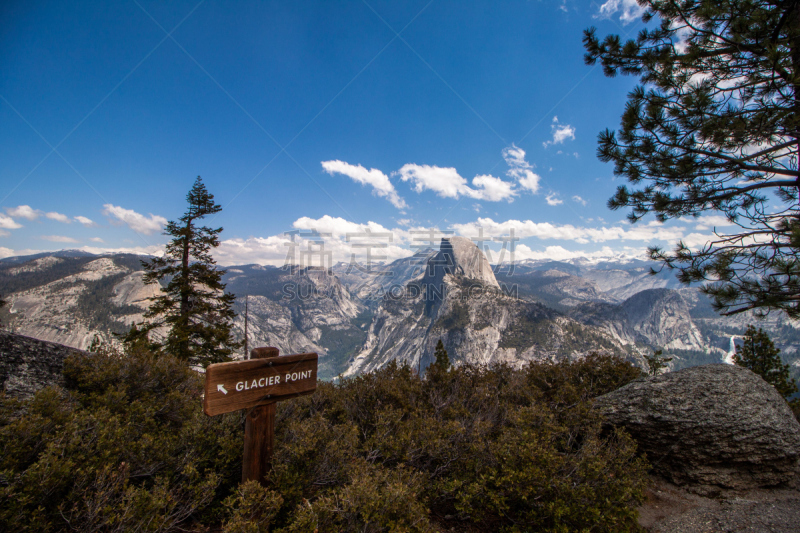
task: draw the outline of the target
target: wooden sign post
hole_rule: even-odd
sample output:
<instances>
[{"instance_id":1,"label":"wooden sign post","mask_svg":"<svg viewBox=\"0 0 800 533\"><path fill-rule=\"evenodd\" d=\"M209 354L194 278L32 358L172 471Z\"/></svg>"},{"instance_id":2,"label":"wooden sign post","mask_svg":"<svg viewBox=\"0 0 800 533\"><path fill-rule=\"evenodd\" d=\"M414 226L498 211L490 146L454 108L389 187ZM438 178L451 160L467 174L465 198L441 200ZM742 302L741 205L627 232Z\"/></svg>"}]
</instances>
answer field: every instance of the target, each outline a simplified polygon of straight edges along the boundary
<instances>
[{"instance_id":1,"label":"wooden sign post","mask_svg":"<svg viewBox=\"0 0 800 533\"><path fill-rule=\"evenodd\" d=\"M241 409L249 409L246 417L242 474L242 481L255 480L263 484L269 469L273 450L275 402L313 393L316 388L318 355L314 353L297 354L279 357L279 349L270 347L252 349L250 360L208 365L206 370L204 410L207 415L213 416Z\"/></svg>"}]
</instances>

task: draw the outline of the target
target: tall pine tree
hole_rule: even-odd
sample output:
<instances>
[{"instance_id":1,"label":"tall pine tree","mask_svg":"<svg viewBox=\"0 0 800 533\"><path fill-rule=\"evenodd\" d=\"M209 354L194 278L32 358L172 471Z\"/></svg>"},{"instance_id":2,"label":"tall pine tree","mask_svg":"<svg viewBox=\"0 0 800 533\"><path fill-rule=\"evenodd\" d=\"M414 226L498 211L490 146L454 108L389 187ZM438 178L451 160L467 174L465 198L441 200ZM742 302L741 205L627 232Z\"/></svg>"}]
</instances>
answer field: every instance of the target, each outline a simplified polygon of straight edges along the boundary
<instances>
[{"instance_id":1,"label":"tall pine tree","mask_svg":"<svg viewBox=\"0 0 800 533\"><path fill-rule=\"evenodd\" d=\"M798 153L800 146L800 1L729 0L639 0L646 11L643 20L660 22L624 43L616 34L599 40L593 27L585 32L586 61L590 64L600 61L607 76L623 74L639 76L642 83L630 93L618 132L606 130L599 135L598 158L615 163L615 174L627 178L630 186L621 186L608 202L611 209L630 208L629 218L633 223L650 213L659 221L717 213L724 231L716 230L705 245L695 249L681 241L673 251L651 248L650 257L668 268L678 268L681 282L704 282L704 290L723 314L778 309L800 319L800 213Z\"/></svg>"},{"instance_id":2,"label":"tall pine tree","mask_svg":"<svg viewBox=\"0 0 800 533\"><path fill-rule=\"evenodd\" d=\"M793 394L798 391L795 380L789 377L789 365L783 363L779 355L780 350L776 348L770 338L760 327L757 331L751 324L746 330L742 344L736 346L736 352L733 357L735 364L750 369L776 388L781 395L788 399Z\"/></svg>"},{"instance_id":3,"label":"tall pine tree","mask_svg":"<svg viewBox=\"0 0 800 533\"><path fill-rule=\"evenodd\" d=\"M241 344L234 341L231 332L231 321L235 315L232 309L235 295L224 292L225 286L220 280L226 271L216 268L211 250L220 244L218 237L222 230L197 225L200 220L221 211L221 206L214 203L214 196L209 194L199 175L187 196L188 210L178 221L168 221L164 234L173 237L166 247L165 255L142 262L145 272L142 280L147 284L167 282L161 289L162 295L154 299L144 316L145 321L132 329L124 339L130 343L146 341L153 349L170 353L193 364L203 365L228 360L230 355ZM167 329L165 336L158 333Z\"/></svg>"},{"instance_id":4,"label":"tall pine tree","mask_svg":"<svg viewBox=\"0 0 800 533\"><path fill-rule=\"evenodd\" d=\"M447 351L445 348L441 339L439 339L434 351L435 360L433 364L443 370L447 370L450 366L449 356Z\"/></svg>"}]
</instances>

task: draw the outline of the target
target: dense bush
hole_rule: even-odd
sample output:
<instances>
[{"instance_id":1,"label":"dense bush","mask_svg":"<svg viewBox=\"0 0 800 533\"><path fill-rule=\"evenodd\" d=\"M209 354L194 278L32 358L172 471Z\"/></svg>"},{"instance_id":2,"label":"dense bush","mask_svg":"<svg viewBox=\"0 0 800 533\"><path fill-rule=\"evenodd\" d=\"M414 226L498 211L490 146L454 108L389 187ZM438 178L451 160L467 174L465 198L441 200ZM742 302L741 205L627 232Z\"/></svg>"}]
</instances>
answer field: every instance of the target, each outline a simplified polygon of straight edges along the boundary
<instances>
[{"instance_id":1,"label":"dense bush","mask_svg":"<svg viewBox=\"0 0 800 533\"><path fill-rule=\"evenodd\" d=\"M595 355L575 363L535 364L518 371L508 367L432 367L423 380L410 369L392 364L379 371L336 384L320 383L316 394L278 404L275 453L269 486L239 483L243 434L240 414L208 418L201 411L200 379L168 356L157 359L139 350L127 355L105 352L71 359L66 364L66 389L46 389L26 404L5 400L0 415L0 531L204 531L221 528L228 533L358 531L362 532L489 531L637 531L634 506L642 499L646 466L630 438L621 433L602 434L597 413L591 409L591 399L640 376L639 370L615 358Z\"/></svg>"},{"instance_id":2,"label":"dense bush","mask_svg":"<svg viewBox=\"0 0 800 533\"><path fill-rule=\"evenodd\" d=\"M80 355L65 360L66 390L48 387L24 404L4 399L0 413L0 531L171 531L194 520L219 521L223 515L222 498L231 492L239 480L242 454L241 416L206 417L200 408L201 381L195 372L171 357L155 358L148 353L136 351L127 355L106 349L95 355Z\"/></svg>"}]
</instances>

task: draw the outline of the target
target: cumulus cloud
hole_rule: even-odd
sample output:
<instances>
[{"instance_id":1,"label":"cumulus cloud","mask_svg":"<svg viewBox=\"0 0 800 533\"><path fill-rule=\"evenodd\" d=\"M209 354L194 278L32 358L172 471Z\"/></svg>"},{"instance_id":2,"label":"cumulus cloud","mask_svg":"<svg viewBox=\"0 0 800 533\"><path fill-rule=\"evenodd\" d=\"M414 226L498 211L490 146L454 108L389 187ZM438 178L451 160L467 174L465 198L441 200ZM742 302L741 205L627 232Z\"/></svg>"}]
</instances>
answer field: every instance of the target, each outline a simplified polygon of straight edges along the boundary
<instances>
[{"instance_id":1,"label":"cumulus cloud","mask_svg":"<svg viewBox=\"0 0 800 533\"><path fill-rule=\"evenodd\" d=\"M694 220L696 224L695 229L700 230L706 230L713 229L716 227L725 227L735 225L729 221L727 217L723 215L707 215L705 216L701 216Z\"/></svg>"},{"instance_id":2,"label":"cumulus cloud","mask_svg":"<svg viewBox=\"0 0 800 533\"><path fill-rule=\"evenodd\" d=\"M97 237L93 237L89 239L91 242L102 243L105 241L101 238Z\"/></svg>"},{"instance_id":3,"label":"cumulus cloud","mask_svg":"<svg viewBox=\"0 0 800 533\"><path fill-rule=\"evenodd\" d=\"M415 252L401 244L409 242L410 230L390 229L371 221L364 224L352 222L342 218L326 215L319 218L301 217L292 224L294 230L288 233L265 237L254 237L223 240L214 254L220 264L235 264L252 263L276 265L295 264L306 266L331 266L341 261L345 262L356 261L388 262L411 255Z\"/></svg>"},{"instance_id":4,"label":"cumulus cloud","mask_svg":"<svg viewBox=\"0 0 800 533\"><path fill-rule=\"evenodd\" d=\"M327 215L318 218L302 217L294 221L291 232L271 236L227 239L213 253L221 265L257 263L267 265L299 264L305 266L332 266L341 261L346 262L355 261L389 262L408 256L423 247L437 248L442 237L453 234L488 242L490 261L508 261L509 249L502 253L500 241L507 241L512 232L515 240L536 239L543 241L567 241L582 245L602 242L602 250L568 250L562 245L551 245L536 251L529 242L517 243L515 260L526 259L567 259L580 257L590 259L628 259L635 257L643 258L644 244L667 240L669 247L681 239L693 246L705 244L711 237L697 233L684 234L686 227L668 227L657 222L633 225L623 221L596 227L517 220L496 221L490 218L477 218L474 222L456 224L444 231L420 227L389 228L374 222L359 223L339 217Z\"/></svg>"},{"instance_id":5,"label":"cumulus cloud","mask_svg":"<svg viewBox=\"0 0 800 533\"><path fill-rule=\"evenodd\" d=\"M28 220L33 221L37 219L42 213L38 210L36 210L27 205L22 205L12 208L6 208L6 212L12 217L17 218L24 218Z\"/></svg>"},{"instance_id":6,"label":"cumulus cloud","mask_svg":"<svg viewBox=\"0 0 800 533\"><path fill-rule=\"evenodd\" d=\"M586 206L588 202L580 196L578 195L574 195L572 198L573 201L577 203L579 203L584 206Z\"/></svg>"},{"instance_id":7,"label":"cumulus cloud","mask_svg":"<svg viewBox=\"0 0 800 533\"><path fill-rule=\"evenodd\" d=\"M545 198L546 201L548 205L552 206L556 206L562 204L563 204L563 200L562 200L557 197L557 193L553 192L550 192Z\"/></svg>"},{"instance_id":8,"label":"cumulus cloud","mask_svg":"<svg viewBox=\"0 0 800 533\"><path fill-rule=\"evenodd\" d=\"M416 193L420 193L426 190L432 190L440 196L446 198L452 198L456 199L460 196L466 194L469 189L466 179L460 176L455 168L412 164L410 163L403 166L397 173L403 182L411 182Z\"/></svg>"},{"instance_id":9,"label":"cumulus cloud","mask_svg":"<svg viewBox=\"0 0 800 533\"><path fill-rule=\"evenodd\" d=\"M697 250L702 248L712 241L718 237L712 234L694 233L690 233L681 239L684 244L691 249Z\"/></svg>"},{"instance_id":10,"label":"cumulus cloud","mask_svg":"<svg viewBox=\"0 0 800 533\"><path fill-rule=\"evenodd\" d=\"M365 224L355 223L339 217L332 217L329 215L325 215L317 219L306 217L302 217L298 219L293 223L293 227L300 230L315 231L321 234L330 235L337 238L344 237L350 234L370 232L379 233L388 233L390 230L377 223L370 221Z\"/></svg>"},{"instance_id":11,"label":"cumulus cloud","mask_svg":"<svg viewBox=\"0 0 800 533\"><path fill-rule=\"evenodd\" d=\"M77 247L74 249L97 255L116 253L123 253L153 256L162 256L164 252L163 246L157 245L143 247L105 247L85 246ZM22 249L0 248L0 258L7 257L33 255L52 251L52 247L48 250L28 248Z\"/></svg>"},{"instance_id":12,"label":"cumulus cloud","mask_svg":"<svg viewBox=\"0 0 800 533\"><path fill-rule=\"evenodd\" d=\"M60 243L77 243L78 241L73 238L65 236L52 235L46 236L47 235L39 237L43 240Z\"/></svg>"},{"instance_id":13,"label":"cumulus cloud","mask_svg":"<svg viewBox=\"0 0 800 533\"><path fill-rule=\"evenodd\" d=\"M90 219L86 217L82 216L78 216L74 217L74 219L83 225L87 227L91 227L96 226L96 223L94 222Z\"/></svg>"},{"instance_id":14,"label":"cumulus cloud","mask_svg":"<svg viewBox=\"0 0 800 533\"><path fill-rule=\"evenodd\" d=\"M373 193L378 196L387 198L396 208L401 209L406 208L407 204L398 194L388 176L379 170L374 168L369 170L360 165L354 165L338 160L322 161L322 168L330 175L339 174L346 176L363 185L370 185L373 189Z\"/></svg>"},{"instance_id":15,"label":"cumulus cloud","mask_svg":"<svg viewBox=\"0 0 800 533\"><path fill-rule=\"evenodd\" d=\"M509 236L513 230L514 236L522 239L531 237L546 240L550 239L571 241L582 244L624 240L649 242L655 240L675 241L683 237L683 227L666 227L660 224L654 225L650 224L641 226L625 224L608 227L582 227L569 224L562 225L543 222L512 220L497 222L490 218L478 218L475 222L453 225L453 229L460 235L469 236L475 236L482 235L490 237Z\"/></svg>"},{"instance_id":16,"label":"cumulus cloud","mask_svg":"<svg viewBox=\"0 0 800 533\"><path fill-rule=\"evenodd\" d=\"M575 140L575 128L567 124L560 124L557 117L554 117L551 127L553 137L552 140L543 142L543 146L546 148L551 145L558 144L562 144L567 140Z\"/></svg>"},{"instance_id":17,"label":"cumulus cloud","mask_svg":"<svg viewBox=\"0 0 800 533\"><path fill-rule=\"evenodd\" d=\"M539 187L540 177L532 171L532 165L526 161L525 156L526 152L513 144L511 146L504 149L502 153L504 159L510 168L506 173L506 175L516 180L521 187L534 193L538 193Z\"/></svg>"},{"instance_id":18,"label":"cumulus cloud","mask_svg":"<svg viewBox=\"0 0 800 533\"><path fill-rule=\"evenodd\" d=\"M136 232L148 235L161 230L163 226L168 222L166 218L156 215L150 214L146 216L129 209L124 208L110 204L104 204L104 209L103 214L112 217L120 223L124 223Z\"/></svg>"},{"instance_id":19,"label":"cumulus cloud","mask_svg":"<svg viewBox=\"0 0 800 533\"><path fill-rule=\"evenodd\" d=\"M488 175L480 175L473 178L472 183L475 188L469 186L466 179L459 175L456 169L452 167L442 167L409 163L396 172L404 182L411 182L413 188L418 194L429 189L444 198L452 198L457 199L462 196L480 200L495 201L507 200L511 201L516 194L511 183L503 181L499 178Z\"/></svg>"},{"instance_id":20,"label":"cumulus cloud","mask_svg":"<svg viewBox=\"0 0 800 533\"><path fill-rule=\"evenodd\" d=\"M63 214L56 212L49 212L45 214L46 218L58 221L59 222L67 224L72 223L69 217Z\"/></svg>"},{"instance_id":21,"label":"cumulus cloud","mask_svg":"<svg viewBox=\"0 0 800 533\"><path fill-rule=\"evenodd\" d=\"M588 252L577 250L569 250L557 245L553 246L548 246L543 250L533 250L525 244L519 244L515 247L514 254L514 261L527 260L547 260L562 261L572 259L581 258L593 260L607 260L618 259L627 260L636 258L640 259L644 259L645 255L642 250L626 247L620 250L614 249L604 245L600 250ZM506 255L505 259L510 259L509 255Z\"/></svg>"},{"instance_id":22,"label":"cumulus cloud","mask_svg":"<svg viewBox=\"0 0 800 533\"><path fill-rule=\"evenodd\" d=\"M0 228L7 229L17 229L23 227L23 226L15 221L11 217L1 214L0 215Z\"/></svg>"},{"instance_id":23,"label":"cumulus cloud","mask_svg":"<svg viewBox=\"0 0 800 533\"><path fill-rule=\"evenodd\" d=\"M502 180L499 178L489 175L480 175L473 178L472 182L473 186L478 188L479 190L472 194L474 198L490 201L494 201L511 200L516 194L513 188L513 184Z\"/></svg>"},{"instance_id":24,"label":"cumulus cloud","mask_svg":"<svg viewBox=\"0 0 800 533\"><path fill-rule=\"evenodd\" d=\"M613 17L616 13L620 12L619 20L625 25L636 20L641 17L645 10L636 0L608 0L601 5L595 18L606 19Z\"/></svg>"}]
</instances>

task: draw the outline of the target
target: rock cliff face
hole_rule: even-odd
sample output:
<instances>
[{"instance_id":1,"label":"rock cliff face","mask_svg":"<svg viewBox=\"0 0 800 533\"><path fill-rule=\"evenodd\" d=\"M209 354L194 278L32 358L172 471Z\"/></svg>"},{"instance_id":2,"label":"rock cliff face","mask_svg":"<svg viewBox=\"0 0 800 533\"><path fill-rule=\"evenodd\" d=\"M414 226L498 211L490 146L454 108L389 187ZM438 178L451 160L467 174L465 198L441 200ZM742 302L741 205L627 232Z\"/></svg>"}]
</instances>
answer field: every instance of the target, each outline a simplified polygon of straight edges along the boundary
<instances>
[{"instance_id":1,"label":"rock cliff face","mask_svg":"<svg viewBox=\"0 0 800 533\"><path fill-rule=\"evenodd\" d=\"M518 299L502 291L483 253L467 238L442 239L441 251L429 258L424 276L407 284L404 293L398 297L386 297L375 313L364 345L344 375L352 375L373 370L394 360L422 371L431 363L436 343L441 338L452 361L486 364L503 362L518 366L532 360L577 356L593 350L614 350L624 353L624 348L599 328L583 325L543 305Z\"/></svg>"},{"instance_id":2,"label":"rock cliff face","mask_svg":"<svg viewBox=\"0 0 800 533\"><path fill-rule=\"evenodd\" d=\"M694 367L633 382L596 400L596 406L603 414L608 424L625 427L637 441L642 451L646 452L653 469L677 484L707 485L738 489L775 485L786 482L795 475L800 457L800 426L785 401L773 387L749 370L731 365L717 364Z\"/></svg>"},{"instance_id":3,"label":"rock cliff face","mask_svg":"<svg viewBox=\"0 0 800 533\"><path fill-rule=\"evenodd\" d=\"M124 331L132 322L141 320L142 314L149 304L149 298L159 293L157 286L144 286L141 282L141 273L133 270L138 264L138 259L131 256L90 258L65 258L46 256L3 271L3 277L19 280L21 289L7 294L9 319L4 320L16 333L81 349L87 348L96 335L105 340L112 340L111 330Z\"/></svg>"},{"instance_id":4,"label":"rock cliff face","mask_svg":"<svg viewBox=\"0 0 800 533\"><path fill-rule=\"evenodd\" d=\"M61 345L0 331L0 389L10 396L25 399L44 387L63 384L62 372L64 359L78 350Z\"/></svg>"},{"instance_id":5,"label":"rock cliff face","mask_svg":"<svg viewBox=\"0 0 800 533\"><path fill-rule=\"evenodd\" d=\"M428 260L428 266L425 276L425 284L433 286L441 284L445 276L478 282L484 287L498 289L500 288L490 264L483 253L471 240L463 237L442 238L439 252Z\"/></svg>"},{"instance_id":6,"label":"rock cliff face","mask_svg":"<svg viewBox=\"0 0 800 533\"><path fill-rule=\"evenodd\" d=\"M426 268L429 258L439 252L429 248L417 252L412 256L400 259L388 264L371 265L368 269L365 265L345 263L339 263L331 269L349 291L354 300L372 309L376 308L387 294L401 292L407 283L422 276Z\"/></svg>"},{"instance_id":7,"label":"rock cliff face","mask_svg":"<svg viewBox=\"0 0 800 533\"><path fill-rule=\"evenodd\" d=\"M484 255L469 239L454 237L443 241L440 250L422 250L416 255L366 269L365 265L341 263L329 270L244 265L227 267L227 290L237 295L234 334L243 336L244 296L250 295L249 345L275 345L284 353L313 350L320 353L321 375L328 377L375 368L395 358L424 369L439 338L445 340L452 356L474 361L509 361L517 365L531 359L576 356L590 349L610 350L636 360L659 347L672 357L671 368L730 360L732 342L739 341L746 325L754 322L768 331L788 363L800 366L800 324L775 313L758 322L751 314L721 318L695 288L672 289L678 284L670 273L650 276L645 262L529 261L501 265L493 272ZM160 294L158 285L143 286L139 257L121 254L102 257L67 251L54 254L0 260L0 292L10 304L0 311L0 322L17 333L86 349L95 335L112 342L111 331L125 331L131 323L139 321L151 298Z\"/></svg>"},{"instance_id":8,"label":"rock cliff face","mask_svg":"<svg viewBox=\"0 0 800 533\"><path fill-rule=\"evenodd\" d=\"M704 346L704 341L701 333L692 320L689 308L686 302L677 291L666 289L649 289L637 293L619 305L624 311L632 329L650 344L668 349L691 350L702 350Z\"/></svg>"},{"instance_id":9,"label":"rock cliff face","mask_svg":"<svg viewBox=\"0 0 800 533\"><path fill-rule=\"evenodd\" d=\"M250 266L231 267L226 278L228 290L238 295L234 308L237 315L234 321L234 336L244 338L245 295L254 294L248 298L248 343L250 347L263 346L273 346L279 348L282 354L311 352L320 354L319 375L323 378L332 378L345 370L347 361L357 347L364 341L367 322L358 318L366 307L363 303L353 299L334 273L328 269L287 267L282 268ZM255 284L251 283L253 279L261 280Z\"/></svg>"},{"instance_id":10,"label":"rock cliff face","mask_svg":"<svg viewBox=\"0 0 800 533\"><path fill-rule=\"evenodd\" d=\"M651 289L640 292L620 304L596 303L585 303L574 307L568 315L585 324L592 325L605 330L622 344L631 345L637 344L655 346L668 350L685 350L708 351L708 346L691 316L690 310L686 302L677 291L666 289ZM720 359L721 353L714 356Z\"/></svg>"}]
</instances>

